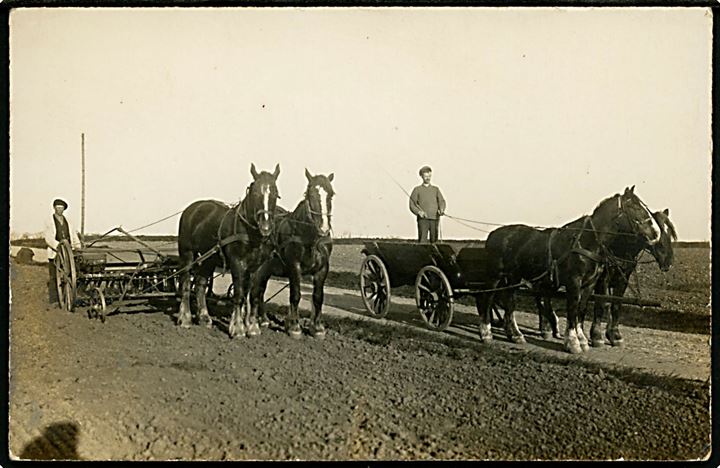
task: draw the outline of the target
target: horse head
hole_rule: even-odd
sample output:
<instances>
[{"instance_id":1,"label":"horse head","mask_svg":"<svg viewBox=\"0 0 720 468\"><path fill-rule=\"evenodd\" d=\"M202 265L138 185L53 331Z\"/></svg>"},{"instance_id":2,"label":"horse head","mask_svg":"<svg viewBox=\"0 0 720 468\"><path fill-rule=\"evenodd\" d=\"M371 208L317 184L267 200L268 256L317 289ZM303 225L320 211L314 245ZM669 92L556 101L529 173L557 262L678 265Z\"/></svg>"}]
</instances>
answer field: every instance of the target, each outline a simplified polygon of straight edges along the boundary
<instances>
[{"instance_id":1,"label":"horse head","mask_svg":"<svg viewBox=\"0 0 720 468\"><path fill-rule=\"evenodd\" d=\"M640 236L647 245L651 247L655 245L660 241L662 230L660 226L648 207L634 192L634 186L625 189L624 193L617 195L617 208L619 213L618 220L625 226L627 231Z\"/></svg>"},{"instance_id":2,"label":"horse head","mask_svg":"<svg viewBox=\"0 0 720 468\"><path fill-rule=\"evenodd\" d=\"M276 183L280 170L279 164L277 164L273 173L263 171L258 173L254 165L255 164L251 164L251 173L253 177L253 181L248 188L246 197L244 202L245 206L245 214L248 218L248 222L254 223L262 236L267 236L272 232L277 199L280 198Z\"/></svg>"},{"instance_id":3,"label":"horse head","mask_svg":"<svg viewBox=\"0 0 720 468\"><path fill-rule=\"evenodd\" d=\"M677 234L674 226L669 217L669 210L666 209L662 211L654 212L653 216L661 228L662 232L659 241L650 248L650 252L656 260L661 270L666 273L672 267L674 256L672 242L677 240Z\"/></svg>"},{"instance_id":4,"label":"horse head","mask_svg":"<svg viewBox=\"0 0 720 468\"><path fill-rule=\"evenodd\" d=\"M313 175L305 168L305 175L308 181L305 196L312 221L320 235L324 236L329 234L331 230L332 206L332 199L335 194L332 184L335 175L332 173L327 176L323 175Z\"/></svg>"}]
</instances>

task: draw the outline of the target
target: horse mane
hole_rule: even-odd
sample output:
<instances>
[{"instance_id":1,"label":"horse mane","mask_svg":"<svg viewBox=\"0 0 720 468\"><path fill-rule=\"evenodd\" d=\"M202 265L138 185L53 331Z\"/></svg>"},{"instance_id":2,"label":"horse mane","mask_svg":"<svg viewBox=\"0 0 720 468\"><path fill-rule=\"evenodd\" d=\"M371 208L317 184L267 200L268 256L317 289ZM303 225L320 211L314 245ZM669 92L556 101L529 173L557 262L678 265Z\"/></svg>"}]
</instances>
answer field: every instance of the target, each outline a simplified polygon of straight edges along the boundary
<instances>
[{"instance_id":1,"label":"horse mane","mask_svg":"<svg viewBox=\"0 0 720 468\"><path fill-rule=\"evenodd\" d=\"M660 211L653 213L656 217L659 224L663 224L667 227L668 233L671 236L672 240L677 240L677 232L674 225L671 221L667 215Z\"/></svg>"},{"instance_id":2,"label":"horse mane","mask_svg":"<svg viewBox=\"0 0 720 468\"><path fill-rule=\"evenodd\" d=\"M290 211L278 205L276 205L275 214L277 216L283 217L286 216L291 213Z\"/></svg>"},{"instance_id":3,"label":"horse mane","mask_svg":"<svg viewBox=\"0 0 720 468\"><path fill-rule=\"evenodd\" d=\"M604 199L596 205L592 213L592 215L596 214L597 211L607 203L621 196L620 194L615 194L611 196Z\"/></svg>"}]
</instances>

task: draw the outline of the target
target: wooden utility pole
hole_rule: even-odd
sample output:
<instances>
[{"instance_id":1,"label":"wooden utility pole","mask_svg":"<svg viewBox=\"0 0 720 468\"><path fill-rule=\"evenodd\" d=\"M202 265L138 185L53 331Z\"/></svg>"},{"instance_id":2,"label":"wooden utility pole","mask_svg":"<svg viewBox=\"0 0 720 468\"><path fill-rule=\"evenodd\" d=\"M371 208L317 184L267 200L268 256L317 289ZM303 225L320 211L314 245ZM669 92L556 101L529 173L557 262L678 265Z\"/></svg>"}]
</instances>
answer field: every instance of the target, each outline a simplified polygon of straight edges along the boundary
<instances>
[{"instance_id":1,"label":"wooden utility pole","mask_svg":"<svg viewBox=\"0 0 720 468\"><path fill-rule=\"evenodd\" d=\"M82 161L81 165L82 177L81 202L81 228L80 230L81 236L84 240L85 231L84 227L85 223L85 142L84 133L81 133L81 153Z\"/></svg>"}]
</instances>

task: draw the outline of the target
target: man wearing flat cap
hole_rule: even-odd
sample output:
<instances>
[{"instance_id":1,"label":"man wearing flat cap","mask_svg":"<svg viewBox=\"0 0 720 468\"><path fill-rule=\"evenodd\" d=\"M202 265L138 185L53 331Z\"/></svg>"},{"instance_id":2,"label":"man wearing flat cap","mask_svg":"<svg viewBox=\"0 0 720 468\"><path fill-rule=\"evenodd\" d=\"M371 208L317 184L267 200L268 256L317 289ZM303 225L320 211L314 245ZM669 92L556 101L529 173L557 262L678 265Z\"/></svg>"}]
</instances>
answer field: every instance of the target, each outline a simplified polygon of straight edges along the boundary
<instances>
[{"instance_id":1,"label":"man wearing flat cap","mask_svg":"<svg viewBox=\"0 0 720 468\"><path fill-rule=\"evenodd\" d=\"M81 244L76 232L72 228L69 222L63 214L68 206L64 200L56 198L53 202L53 213L51 217L47 219L45 225L44 237L47 247L49 272L48 291L50 304L58 304L58 299L56 281L56 271L54 262L56 255L58 246L62 241L66 240L70 241L72 249L79 248Z\"/></svg>"},{"instance_id":2,"label":"man wearing flat cap","mask_svg":"<svg viewBox=\"0 0 720 468\"><path fill-rule=\"evenodd\" d=\"M416 215L418 231L418 238L419 242L436 242L438 237L438 225L440 216L444 214L446 206L445 200L439 188L431 184L432 170L429 166L424 166L419 170L419 174L422 179L423 183L413 189L410 197L409 204L410 211Z\"/></svg>"}]
</instances>

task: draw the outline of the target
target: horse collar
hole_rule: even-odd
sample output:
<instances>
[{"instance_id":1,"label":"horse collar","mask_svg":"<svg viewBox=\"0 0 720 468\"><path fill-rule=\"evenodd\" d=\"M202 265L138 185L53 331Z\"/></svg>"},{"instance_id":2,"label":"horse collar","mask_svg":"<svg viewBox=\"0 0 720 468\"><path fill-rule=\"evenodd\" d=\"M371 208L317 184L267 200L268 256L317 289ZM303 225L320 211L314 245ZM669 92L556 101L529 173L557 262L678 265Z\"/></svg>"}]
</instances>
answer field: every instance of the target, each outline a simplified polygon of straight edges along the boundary
<instances>
[{"instance_id":1,"label":"horse collar","mask_svg":"<svg viewBox=\"0 0 720 468\"><path fill-rule=\"evenodd\" d=\"M238 205L235 210L236 216L242 220L245 225L257 231L260 229L257 226L252 224L247 218L247 212L246 214L247 209L245 205L245 201L247 200L247 195ZM249 186L248 189L249 192Z\"/></svg>"},{"instance_id":2,"label":"horse collar","mask_svg":"<svg viewBox=\"0 0 720 468\"><path fill-rule=\"evenodd\" d=\"M589 223L591 229L595 236L595 238L602 250L607 250L599 239L593 222L591 216L586 216L584 220L582 228L576 237L573 247L571 248L571 252L577 253L584 256L597 263L603 263L603 257L599 254L591 251L581 246L580 241L582 234L585 230L585 226Z\"/></svg>"}]
</instances>

